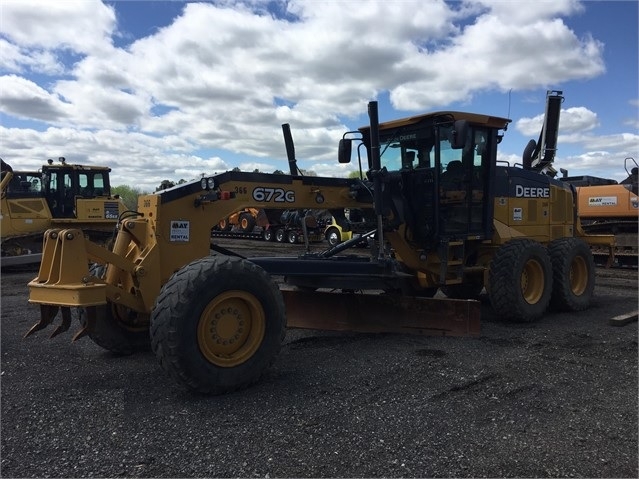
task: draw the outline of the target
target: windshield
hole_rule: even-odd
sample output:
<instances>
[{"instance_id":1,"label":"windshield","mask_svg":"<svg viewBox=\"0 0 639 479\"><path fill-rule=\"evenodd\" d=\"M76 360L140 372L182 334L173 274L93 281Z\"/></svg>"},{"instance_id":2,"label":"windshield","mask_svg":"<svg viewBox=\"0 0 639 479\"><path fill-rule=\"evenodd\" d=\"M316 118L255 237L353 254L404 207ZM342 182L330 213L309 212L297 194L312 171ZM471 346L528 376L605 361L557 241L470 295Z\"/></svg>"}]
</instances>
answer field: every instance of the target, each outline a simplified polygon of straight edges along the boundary
<instances>
[{"instance_id":1,"label":"windshield","mask_svg":"<svg viewBox=\"0 0 639 479\"><path fill-rule=\"evenodd\" d=\"M432 167L434 164L434 156L433 152L434 140L431 128L426 128L422 127L421 129L409 130L400 130L380 134L380 154L381 166L386 168L390 171L397 171L401 169L406 169L426 167Z\"/></svg>"}]
</instances>

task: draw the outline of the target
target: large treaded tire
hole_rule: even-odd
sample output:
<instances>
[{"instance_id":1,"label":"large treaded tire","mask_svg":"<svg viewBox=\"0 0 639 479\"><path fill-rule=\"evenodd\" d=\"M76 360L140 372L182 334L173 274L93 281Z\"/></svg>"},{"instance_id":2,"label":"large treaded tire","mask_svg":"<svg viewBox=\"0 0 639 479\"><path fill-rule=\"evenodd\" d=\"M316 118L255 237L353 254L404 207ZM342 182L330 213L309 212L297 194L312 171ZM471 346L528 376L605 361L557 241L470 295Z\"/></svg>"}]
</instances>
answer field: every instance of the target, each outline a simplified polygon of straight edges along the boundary
<instances>
[{"instance_id":1,"label":"large treaded tire","mask_svg":"<svg viewBox=\"0 0 639 479\"><path fill-rule=\"evenodd\" d=\"M244 388L256 382L276 358L284 338L286 322L284 301L279 288L261 267L241 258L216 256L199 259L177 271L162 288L151 316L151 338L152 348L163 369L180 384L191 390L205 394L221 394Z\"/></svg>"},{"instance_id":2,"label":"large treaded tire","mask_svg":"<svg viewBox=\"0 0 639 479\"><path fill-rule=\"evenodd\" d=\"M489 296L493 308L499 316L518 322L529 322L540 318L548 308L552 292L552 267L550 258L546 249L542 244L529 239L513 239L499 248L492 260L489 271Z\"/></svg>"},{"instance_id":3,"label":"large treaded tire","mask_svg":"<svg viewBox=\"0 0 639 479\"><path fill-rule=\"evenodd\" d=\"M589 245L579 238L562 238L552 241L548 248L553 268L553 290L550 304L553 309L560 311L582 311L589 307L594 292L595 282L595 264Z\"/></svg>"},{"instance_id":4,"label":"large treaded tire","mask_svg":"<svg viewBox=\"0 0 639 479\"><path fill-rule=\"evenodd\" d=\"M217 226L218 226L219 230L224 232L229 231L232 229L232 224L230 223L228 218L223 218L225 219L220 220Z\"/></svg>"},{"instance_id":5,"label":"large treaded tire","mask_svg":"<svg viewBox=\"0 0 639 479\"><path fill-rule=\"evenodd\" d=\"M88 334L89 338L97 345L117 355L128 355L138 352L148 351L150 347L150 339L148 325L135 327L119 318L124 315L136 315L137 313L109 302L105 305L96 306L96 321L93 329ZM93 264L90 269L90 274L99 278L103 277L105 270L103 265ZM78 319L83 326L86 324L87 312L86 308L79 308Z\"/></svg>"},{"instance_id":6,"label":"large treaded tire","mask_svg":"<svg viewBox=\"0 0 639 479\"><path fill-rule=\"evenodd\" d=\"M254 217L249 213L242 213L239 218L239 230L245 233L249 233L253 231L256 225L256 221Z\"/></svg>"}]
</instances>

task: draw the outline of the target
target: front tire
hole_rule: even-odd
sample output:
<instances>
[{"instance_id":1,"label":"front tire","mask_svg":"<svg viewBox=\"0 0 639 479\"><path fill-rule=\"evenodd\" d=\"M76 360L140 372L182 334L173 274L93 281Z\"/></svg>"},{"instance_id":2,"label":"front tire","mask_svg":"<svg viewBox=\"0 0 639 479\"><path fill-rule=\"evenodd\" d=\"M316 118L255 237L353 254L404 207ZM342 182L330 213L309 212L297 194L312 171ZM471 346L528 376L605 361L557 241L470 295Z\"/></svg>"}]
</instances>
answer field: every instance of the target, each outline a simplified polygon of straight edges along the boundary
<instances>
[{"instance_id":1,"label":"front tire","mask_svg":"<svg viewBox=\"0 0 639 479\"><path fill-rule=\"evenodd\" d=\"M551 300L551 308L560 311L580 311L589 308L594 291L595 281L595 265L590 247L582 240L578 238L561 238L550 243L549 249L553 270L553 290Z\"/></svg>"},{"instance_id":2,"label":"front tire","mask_svg":"<svg viewBox=\"0 0 639 479\"><path fill-rule=\"evenodd\" d=\"M276 241L281 243L284 242L286 236L286 232L284 228L279 228L276 230L275 237Z\"/></svg>"},{"instance_id":3,"label":"front tire","mask_svg":"<svg viewBox=\"0 0 639 479\"><path fill-rule=\"evenodd\" d=\"M537 319L543 315L549 304L552 291L552 267L550 258L545 247L539 243L528 239L514 239L500 247L497 251L491 263L489 271L489 295L493 309L502 317L521 322L529 322Z\"/></svg>"},{"instance_id":4,"label":"front tire","mask_svg":"<svg viewBox=\"0 0 639 479\"><path fill-rule=\"evenodd\" d=\"M95 325L88 333L89 338L97 345L117 355L130 355L134 353L148 351L150 347L150 342L148 324L146 320L140 321L140 315L129 309L109 302L105 305L94 306L96 318ZM88 314L87 308L80 308L78 318L82 326L86 325ZM133 323L138 321L138 325Z\"/></svg>"},{"instance_id":5,"label":"front tire","mask_svg":"<svg viewBox=\"0 0 639 479\"><path fill-rule=\"evenodd\" d=\"M274 229L268 228L264 230L263 235L264 240L268 242L273 241L274 241L275 237L273 230Z\"/></svg>"},{"instance_id":6,"label":"front tire","mask_svg":"<svg viewBox=\"0 0 639 479\"><path fill-rule=\"evenodd\" d=\"M240 215L239 224L240 230L245 233L249 233L252 232L256 225L256 221L254 217L249 213L243 213Z\"/></svg>"},{"instance_id":7,"label":"front tire","mask_svg":"<svg viewBox=\"0 0 639 479\"><path fill-rule=\"evenodd\" d=\"M340 243L341 243L341 235L338 229L333 227L328 230L325 235L327 241L332 248Z\"/></svg>"},{"instance_id":8,"label":"front tire","mask_svg":"<svg viewBox=\"0 0 639 479\"><path fill-rule=\"evenodd\" d=\"M262 268L242 258L216 256L196 260L176 272L162 288L151 317L151 345L162 368L180 384L194 391L206 394L222 394L247 387L256 382L276 358L284 338L286 322L283 297L278 287Z\"/></svg>"},{"instance_id":9,"label":"front tire","mask_svg":"<svg viewBox=\"0 0 639 479\"><path fill-rule=\"evenodd\" d=\"M297 244L299 236L297 232L292 230L288 232L288 242L291 244Z\"/></svg>"},{"instance_id":10,"label":"front tire","mask_svg":"<svg viewBox=\"0 0 639 479\"><path fill-rule=\"evenodd\" d=\"M148 351L150 347L148 315L142 315L123 306L109 302L105 305L94 306L95 310L95 323L93 327L88 333L89 338L97 345L117 355L128 355L138 352ZM105 265L93 264L88 273L102 279L106 270ZM88 308L79 308L78 321L85 327L89 313Z\"/></svg>"}]
</instances>

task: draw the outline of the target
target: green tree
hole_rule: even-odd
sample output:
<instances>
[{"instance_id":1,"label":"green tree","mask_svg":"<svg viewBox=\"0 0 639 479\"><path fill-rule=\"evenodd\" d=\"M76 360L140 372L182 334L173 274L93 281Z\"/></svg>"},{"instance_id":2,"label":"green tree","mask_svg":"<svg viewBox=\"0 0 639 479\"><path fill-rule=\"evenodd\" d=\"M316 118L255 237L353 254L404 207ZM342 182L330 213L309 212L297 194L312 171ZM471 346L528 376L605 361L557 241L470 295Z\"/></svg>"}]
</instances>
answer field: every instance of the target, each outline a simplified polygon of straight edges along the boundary
<instances>
[{"instance_id":1,"label":"green tree","mask_svg":"<svg viewBox=\"0 0 639 479\"><path fill-rule=\"evenodd\" d=\"M176 185L176 183L172 181L168 180L163 180L159 186L157 187L155 191L159 191L167 189L172 187Z\"/></svg>"},{"instance_id":2,"label":"green tree","mask_svg":"<svg viewBox=\"0 0 639 479\"><path fill-rule=\"evenodd\" d=\"M241 170L239 167L234 167L231 171L238 172L242 171Z\"/></svg>"},{"instance_id":3,"label":"green tree","mask_svg":"<svg viewBox=\"0 0 639 479\"><path fill-rule=\"evenodd\" d=\"M111 188L111 194L114 196L119 196L128 209L133 210L137 210L137 202L138 196L143 195L147 193L136 187L131 187L127 185L119 185Z\"/></svg>"},{"instance_id":4,"label":"green tree","mask_svg":"<svg viewBox=\"0 0 639 479\"><path fill-rule=\"evenodd\" d=\"M282 170L276 169L274 172L273 170L273 174L281 175L285 174Z\"/></svg>"},{"instance_id":5,"label":"green tree","mask_svg":"<svg viewBox=\"0 0 639 479\"><path fill-rule=\"evenodd\" d=\"M360 178L360 172L356 170L349 172L347 178Z\"/></svg>"}]
</instances>

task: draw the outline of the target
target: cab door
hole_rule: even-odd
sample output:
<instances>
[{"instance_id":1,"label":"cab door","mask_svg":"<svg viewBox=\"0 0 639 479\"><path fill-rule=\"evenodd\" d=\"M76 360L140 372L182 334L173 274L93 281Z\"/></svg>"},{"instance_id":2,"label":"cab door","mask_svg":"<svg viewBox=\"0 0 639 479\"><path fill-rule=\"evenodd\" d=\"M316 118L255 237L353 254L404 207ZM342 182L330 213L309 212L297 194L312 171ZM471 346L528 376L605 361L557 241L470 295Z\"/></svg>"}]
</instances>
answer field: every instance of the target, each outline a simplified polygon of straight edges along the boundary
<instances>
[{"instance_id":1,"label":"cab door","mask_svg":"<svg viewBox=\"0 0 639 479\"><path fill-rule=\"evenodd\" d=\"M491 157L489 130L476 127L469 129L468 136L465 146L460 149L453 149L449 140L450 135L447 126L440 130L440 136L438 156L436 163L439 177L438 186L438 198L439 228L440 236L450 238L470 236L484 236L490 229L489 193L491 185L490 183Z\"/></svg>"}]
</instances>

